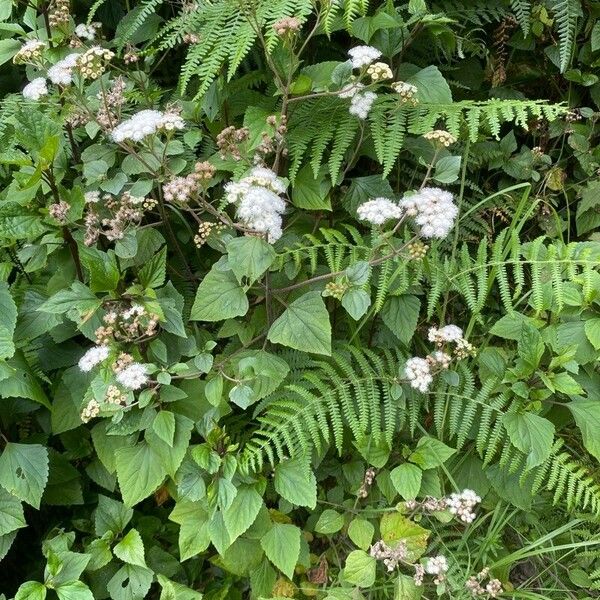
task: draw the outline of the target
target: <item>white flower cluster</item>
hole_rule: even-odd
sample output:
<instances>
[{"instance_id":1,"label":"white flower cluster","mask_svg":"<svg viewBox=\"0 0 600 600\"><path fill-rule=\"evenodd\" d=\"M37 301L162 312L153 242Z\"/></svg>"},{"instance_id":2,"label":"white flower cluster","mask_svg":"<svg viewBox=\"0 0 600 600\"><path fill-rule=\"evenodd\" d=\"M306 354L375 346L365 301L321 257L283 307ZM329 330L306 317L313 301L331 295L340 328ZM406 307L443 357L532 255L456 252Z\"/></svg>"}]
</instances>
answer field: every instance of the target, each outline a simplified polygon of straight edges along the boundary
<instances>
[{"instance_id":1,"label":"white flower cluster","mask_svg":"<svg viewBox=\"0 0 600 600\"><path fill-rule=\"evenodd\" d=\"M402 209L395 203L387 198L377 197L361 204L357 209L357 214L360 220L366 221L375 225L380 225L391 219L399 219L402 215Z\"/></svg>"},{"instance_id":2,"label":"white flower cluster","mask_svg":"<svg viewBox=\"0 0 600 600\"><path fill-rule=\"evenodd\" d=\"M473 354L474 350L473 345L464 338L463 330L459 327L455 325L447 325L441 328L433 327L429 328L428 337L429 341L436 343L437 347L441 347L445 344L450 343L455 344L454 353L457 358L461 359Z\"/></svg>"},{"instance_id":3,"label":"white flower cluster","mask_svg":"<svg viewBox=\"0 0 600 600\"><path fill-rule=\"evenodd\" d=\"M445 502L449 512L456 516L465 523L472 523L476 517L474 510L481 501L481 498L472 490L466 489L459 493L454 493L447 497Z\"/></svg>"},{"instance_id":4,"label":"white flower cluster","mask_svg":"<svg viewBox=\"0 0 600 600\"><path fill-rule=\"evenodd\" d=\"M371 46L361 45L362 46L357 46L349 50L348 54L349 54L353 69L354 68L360 68L369 65L375 61L381 56L381 52L377 49Z\"/></svg>"},{"instance_id":5,"label":"white flower cluster","mask_svg":"<svg viewBox=\"0 0 600 600\"><path fill-rule=\"evenodd\" d=\"M454 203L452 194L439 188L431 187L426 187L416 193L404 197L399 206L405 209L408 215L414 217L415 221L420 227L420 233L422 237L444 239L452 229L459 210Z\"/></svg>"},{"instance_id":6,"label":"white flower cluster","mask_svg":"<svg viewBox=\"0 0 600 600\"><path fill-rule=\"evenodd\" d=\"M95 190L91 191L85 192L84 197L85 203L90 204L95 204L99 202L100 200L100 193L98 190Z\"/></svg>"},{"instance_id":7,"label":"white flower cluster","mask_svg":"<svg viewBox=\"0 0 600 600\"><path fill-rule=\"evenodd\" d=\"M46 84L46 80L42 77L34 79L28 84L24 87L22 92L23 96L26 100L32 100L37 101L43 96L48 95L48 89Z\"/></svg>"},{"instance_id":8,"label":"white flower cluster","mask_svg":"<svg viewBox=\"0 0 600 600\"><path fill-rule=\"evenodd\" d=\"M86 351L86 352L80 359L78 363L79 369L83 372L89 372L96 366L104 361L108 358L110 351L109 347L105 345L101 345L99 346L95 346Z\"/></svg>"},{"instance_id":9,"label":"white flower cluster","mask_svg":"<svg viewBox=\"0 0 600 600\"><path fill-rule=\"evenodd\" d=\"M428 332L428 340L437 344L440 345L447 342L457 342L463 339L463 330L455 325L451 324L440 328L435 327L431 327Z\"/></svg>"},{"instance_id":10,"label":"white flower cluster","mask_svg":"<svg viewBox=\"0 0 600 600\"><path fill-rule=\"evenodd\" d=\"M88 24L78 24L75 28L75 35L81 39L85 39L91 41L96 37L97 31L100 25L96 23Z\"/></svg>"},{"instance_id":11,"label":"white flower cluster","mask_svg":"<svg viewBox=\"0 0 600 600\"><path fill-rule=\"evenodd\" d=\"M147 109L139 112L115 127L112 131L111 135L113 140L118 143L126 141L138 142L142 140L146 137L162 130L171 131L178 129L182 129L185 125L184 121L178 114L171 112L164 112L156 110Z\"/></svg>"},{"instance_id":12,"label":"white flower cluster","mask_svg":"<svg viewBox=\"0 0 600 600\"><path fill-rule=\"evenodd\" d=\"M351 102L349 110L350 114L354 115L361 119L366 119L377 96L374 92L367 91L367 92L358 93L352 96Z\"/></svg>"},{"instance_id":13,"label":"white flower cluster","mask_svg":"<svg viewBox=\"0 0 600 600\"><path fill-rule=\"evenodd\" d=\"M140 363L133 363L116 374L116 378L117 382L126 388L133 390L141 389L148 381L147 367Z\"/></svg>"},{"instance_id":14,"label":"white flower cluster","mask_svg":"<svg viewBox=\"0 0 600 600\"><path fill-rule=\"evenodd\" d=\"M433 380L429 362L425 359L418 357L412 357L406 361L404 370L405 372L405 376L408 380L411 387L425 393L428 389Z\"/></svg>"},{"instance_id":15,"label":"white flower cluster","mask_svg":"<svg viewBox=\"0 0 600 600\"><path fill-rule=\"evenodd\" d=\"M76 53L71 53L48 69L48 77L53 84L60 85L70 85L72 82L73 71L77 64L77 61L80 55Z\"/></svg>"},{"instance_id":16,"label":"white flower cluster","mask_svg":"<svg viewBox=\"0 0 600 600\"><path fill-rule=\"evenodd\" d=\"M433 582L437 585L441 584L445 580L445 575L448 570L448 565L446 557L443 555L439 555L437 556L428 558L424 568L426 573L436 576Z\"/></svg>"},{"instance_id":17,"label":"white flower cluster","mask_svg":"<svg viewBox=\"0 0 600 600\"><path fill-rule=\"evenodd\" d=\"M225 187L227 203L237 203L237 215L246 226L255 231L267 234L267 238L270 243L277 241L282 235L282 215L285 210L285 203L281 195L285 193L286 187L285 182L271 170L263 167L255 167L248 176L244 177L238 182L230 182Z\"/></svg>"}]
</instances>

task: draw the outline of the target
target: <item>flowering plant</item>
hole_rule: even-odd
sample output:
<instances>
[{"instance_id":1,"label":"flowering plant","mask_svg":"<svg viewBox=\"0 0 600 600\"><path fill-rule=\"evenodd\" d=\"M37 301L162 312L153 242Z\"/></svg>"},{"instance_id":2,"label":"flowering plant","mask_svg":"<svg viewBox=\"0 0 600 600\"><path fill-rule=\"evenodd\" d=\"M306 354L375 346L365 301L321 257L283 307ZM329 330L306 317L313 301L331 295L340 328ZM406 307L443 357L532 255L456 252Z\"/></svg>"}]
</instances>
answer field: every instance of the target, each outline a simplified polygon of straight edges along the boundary
<instances>
[{"instance_id":1,"label":"flowering plant","mask_svg":"<svg viewBox=\"0 0 600 600\"><path fill-rule=\"evenodd\" d=\"M598 584L595 520L600 512L600 487L596 480L600 406L593 397L600 385L598 194L591 180L597 168L593 111L568 107L552 88L546 95L500 86L506 80L508 30L523 53L556 27L559 46L546 48L560 78L579 17L561 3L501 2L494 8L457 2L474 21L461 22L458 10L443 3L348 0L219 0L170 6L151 0L133 6L99 0L83 16L65 0L21 5L0 2L3 57L19 82L1 108L0 276L0 557L8 566L0 591L16 599L171 600L314 597L324 600L451 598L564 598L571 586L593 590ZM481 63L491 57L475 23L495 28L495 76L486 80ZM572 68L563 77L585 88L596 85ZM562 567L549 575L541 561L546 552ZM597 50L594 33L580 59ZM565 576L574 564L591 572ZM569 519L575 509L590 522ZM537 594L553 585L558 595Z\"/></svg>"}]
</instances>

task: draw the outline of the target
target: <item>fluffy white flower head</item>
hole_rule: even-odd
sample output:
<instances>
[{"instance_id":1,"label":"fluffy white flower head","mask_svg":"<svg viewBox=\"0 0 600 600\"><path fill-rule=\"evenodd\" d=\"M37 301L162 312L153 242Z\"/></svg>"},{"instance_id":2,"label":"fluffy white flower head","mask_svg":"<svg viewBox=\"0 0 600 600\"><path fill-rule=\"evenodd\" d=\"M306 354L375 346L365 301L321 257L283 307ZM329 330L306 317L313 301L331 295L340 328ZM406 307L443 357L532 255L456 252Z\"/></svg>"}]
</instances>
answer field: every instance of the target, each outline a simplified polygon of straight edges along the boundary
<instances>
[{"instance_id":1,"label":"fluffy white flower head","mask_svg":"<svg viewBox=\"0 0 600 600\"><path fill-rule=\"evenodd\" d=\"M428 336L429 341L438 343L451 342L457 342L463 339L463 332L461 328L455 325L450 324L440 328L432 327L429 329Z\"/></svg>"},{"instance_id":2,"label":"fluffy white flower head","mask_svg":"<svg viewBox=\"0 0 600 600\"><path fill-rule=\"evenodd\" d=\"M474 510L477 505L481 502L481 498L472 490L468 489L464 489L461 493L454 493L447 497L445 501L449 512L456 516L465 523L472 523L476 517Z\"/></svg>"},{"instance_id":3,"label":"fluffy white flower head","mask_svg":"<svg viewBox=\"0 0 600 600\"><path fill-rule=\"evenodd\" d=\"M249 174L238 182L230 182L225 187L227 202L237 204L237 216L248 228L266 235L269 242L274 243L282 234L282 214L285 210L285 202L281 196L286 190L286 183L270 169L263 167L255 167Z\"/></svg>"},{"instance_id":4,"label":"fluffy white flower head","mask_svg":"<svg viewBox=\"0 0 600 600\"><path fill-rule=\"evenodd\" d=\"M402 209L394 202L386 198L380 197L369 200L362 204L357 208L357 212L359 219L375 225L380 225L391 219L397 219L401 217L402 213Z\"/></svg>"},{"instance_id":5,"label":"fluffy white flower head","mask_svg":"<svg viewBox=\"0 0 600 600\"><path fill-rule=\"evenodd\" d=\"M84 199L86 203L94 204L99 202L100 200L100 193L97 189L93 191L89 191L84 193Z\"/></svg>"},{"instance_id":6,"label":"fluffy white flower head","mask_svg":"<svg viewBox=\"0 0 600 600\"><path fill-rule=\"evenodd\" d=\"M23 88L22 94L25 99L37 101L42 97L48 94L48 90L47 88L46 81L42 76L33 80Z\"/></svg>"},{"instance_id":7,"label":"fluffy white flower head","mask_svg":"<svg viewBox=\"0 0 600 600\"><path fill-rule=\"evenodd\" d=\"M437 556L428 558L428 559L425 565L425 569L428 574L438 575L446 573L448 570L448 565L446 557L443 555L439 555Z\"/></svg>"},{"instance_id":8,"label":"fluffy white flower head","mask_svg":"<svg viewBox=\"0 0 600 600\"><path fill-rule=\"evenodd\" d=\"M116 376L116 380L124 387L133 390L141 389L148 381L148 376L146 366L140 363L134 363L119 372Z\"/></svg>"},{"instance_id":9,"label":"fluffy white flower head","mask_svg":"<svg viewBox=\"0 0 600 600\"><path fill-rule=\"evenodd\" d=\"M96 366L108 358L110 350L108 346L104 345L100 346L96 346L89 349L80 359L78 365L81 371L85 372L89 372Z\"/></svg>"},{"instance_id":10,"label":"fluffy white flower head","mask_svg":"<svg viewBox=\"0 0 600 600\"><path fill-rule=\"evenodd\" d=\"M354 115L361 119L366 119L377 96L374 92L366 92L355 94L352 98L349 110L350 114Z\"/></svg>"},{"instance_id":11,"label":"fluffy white flower head","mask_svg":"<svg viewBox=\"0 0 600 600\"><path fill-rule=\"evenodd\" d=\"M81 39L92 40L95 38L97 29L96 25L92 24L89 25L85 24L78 24L75 29L75 35Z\"/></svg>"},{"instance_id":12,"label":"fluffy white flower head","mask_svg":"<svg viewBox=\"0 0 600 600\"><path fill-rule=\"evenodd\" d=\"M405 209L408 215L414 217L416 224L420 226L420 235L426 238L435 238L442 239L446 237L452 229L459 210L454 203L452 194L439 188L427 187L416 193L407 196L400 202L400 206Z\"/></svg>"},{"instance_id":13,"label":"fluffy white flower head","mask_svg":"<svg viewBox=\"0 0 600 600\"><path fill-rule=\"evenodd\" d=\"M169 112L165 113L157 110L147 109L139 112L115 127L112 131L111 135L113 140L118 143L126 141L140 142L148 136L162 130L169 131L183 128L185 124L182 118L175 113Z\"/></svg>"},{"instance_id":14,"label":"fluffy white flower head","mask_svg":"<svg viewBox=\"0 0 600 600\"><path fill-rule=\"evenodd\" d=\"M429 362L425 359L418 357L413 357L408 359L405 365L405 376L412 387L424 393L428 391L429 387L433 380L432 374L431 374Z\"/></svg>"},{"instance_id":15,"label":"fluffy white flower head","mask_svg":"<svg viewBox=\"0 0 600 600\"><path fill-rule=\"evenodd\" d=\"M70 85L72 82L72 78L73 70L76 66L79 55L80 54L74 53L68 55L63 59L48 69L48 76L52 83L59 85Z\"/></svg>"},{"instance_id":16,"label":"fluffy white flower head","mask_svg":"<svg viewBox=\"0 0 600 600\"><path fill-rule=\"evenodd\" d=\"M381 52L377 49L371 46L361 45L350 49L348 53L350 57L353 68L360 68L369 65L375 61L381 56Z\"/></svg>"}]
</instances>

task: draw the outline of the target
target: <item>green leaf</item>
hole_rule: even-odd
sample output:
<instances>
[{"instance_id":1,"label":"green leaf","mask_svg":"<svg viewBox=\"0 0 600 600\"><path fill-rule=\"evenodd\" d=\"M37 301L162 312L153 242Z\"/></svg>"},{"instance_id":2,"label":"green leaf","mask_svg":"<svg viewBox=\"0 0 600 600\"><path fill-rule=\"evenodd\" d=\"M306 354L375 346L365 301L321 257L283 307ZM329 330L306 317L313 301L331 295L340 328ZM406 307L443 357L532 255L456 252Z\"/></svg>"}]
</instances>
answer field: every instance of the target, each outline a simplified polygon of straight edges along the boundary
<instances>
[{"instance_id":1,"label":"green leaf","mask_svg":"<svg viewBox=\"0 0 600 600\"><path fill-rule=\"evenodd\" d=\"M394 585L394 595L393 600L419 600L422 596L423 590L423 586L417 586L415 583L414 578L408 575L399 574Z\"/></svg>"},{"instance_id":2,"label":"green leaf","mask_svg":"<svg viewBox=\"0 0 600 600\"><path fill-rule=\"evenodd\" d=\"M292 192L292 202L296 207L307 210L331 210L331 202L329 196L331 184L325 176L323 171L316 177L311 166L307 163L298 173L294 181Z\"/></svg>"},{"instance_id":3,"label":"green leaf","mask_svg":"<svg viewBox=\"0 0 600 600\"><path fill-rule=\"evenodd\" d=\"M41 583L33 581L28 581L20 586L15 596L15 600L45 600L47 592L46 587Z\"/></svg>"},{"instance_id":4,"label":"green leaf","mask_svg":"<svg viewBox=\"0 0 600 600\"><path fill-rule=\"evenodd\" d=\"M518 355L533 369L537 368L540 363L545 347L540 333L532 326L528 325L522 327L521 333L518 344Z\"/></svg>"},{"instance_id":5,"label":"green leaf","mask_svg":"<svg viewBox=\"0 0 600 600\"><path fill-rule=\"evenodd\" d=\"M348 535L351 540L355 544L361 549L367 551L372 542L375 530L374 525L370 522L364 519L357 517L352 520L348 528Z\"/></svg>"},{"instance_id":6,"label":"green leaf","mask_svg":"<svg viewBox=\"0 0 600 600\"><path fill-rule=\"evenodd\" d=\"M261 545L268 559L281 571L289 578L292 578L295 566L298 561L300 550L301 532L299 528L290 524L275 523L269 531L263 535L260 541Z\"/></svg>"},{"instance_id":7,"label":"green leaf","mask_svg":"<svg viewBox=\"0 0 600 600\"><path fill-rule=\"evenodd\" d=\"M600 318L595 318L584 321L586 322L584 327L586 336L590 342L596 350L600 350Z\"/></svg>"},{"instance_id":8,"label":"green leaf","mask_svg":"<svg viewBox=\"0 0 600 600\"><path fill-rule=\"evenodd\" d=\"M437 439L430 437L423 437L418 441L416 450L410 455L409 460L425 470L437 467L445 462L457 451Z\"/></svg>"},{"instance_id":9,"label":"green leaf","mask_svg":"<svg viewBox=\"0 0 600 600\"><path fill-rule=\"evenodd\" d=\"M517 449L527 455L526 470L530 469L543 463L549 457L554 439L555 427L549 420L529 412L523 413L507 413L502 417L502 421L512 443Z\"/></svg>"},{"instance_id":10,"label":"green leaf","mask_svg":"<svg viewBox=\"0 0 600 600\"><path fill-rule=\"evenodd\" d=\"M437 161L435 165L435 169L433 177L436 181L446 184L452 183L458 179L461 163L461 156L445 156Z\"/></svg>"},{"instance_id":11,"label":"green leaf","mask_svg":"<svg viewBox=\"0 0 600 600\"><path fill-rule=\"evenodd\" d=\"M117 476L124 503L130 508L148 496L157 489L165 477L167 472L161 461L161 457L144 441L132 447L122 447L115 452Z\"/></svg>"},{"instance_id":12,"label":"green leaf","mask_svg":"<svg viewBox=\"0 0 600 600\"><path fill-rule=\"evenodd\" d=\"M232 542L249 529L254 522L263 504L262 497L253 486L247 485L243 485L238 488L237 493L230 505L223 513L223 520Z\"/></svg>"},{"instance_id":13,"label":"green leaf","mask_svg":"<svg viewBox=\"0 0 600 600\"><path fill-rule=\"evenodd\" d=\"M600 400L575 400L565 405L570 409L581 432L584 446L596 459L600 460Z\"/></svg>"},{"instance_id":14,"label":"green leaf","mask_svg":"<svg viewBox=\"0 0 600 600\"><path fill-rule=\"evenodd\" d=\"M346 291L342 297L341 303L351 317L355 320L357 320L365 314L371 304L371 297L366 291L358 288L351 288Z\"/></svg>"},{"instance_id":15,"label":"green leaf","mask_svg":"<svg viewBox=\"0 0 600 600\"><path fill-rule=\"evenodd\" d=\"M60 600L94 600L94 596L86 584L80 581L70 581L56 588L56 593L59 599Z\"/></svg>"},{"instance_id":16,"label":"green leaf","mask_svg":"<svg viewBox=\"0 0 600 600\"><path fill-rule=\"evenodd\" d=\"M164 330L180 337L187 338L182 315L185 303L183 297L176 289L169 281L165 286L155 291L159 303L163 311L165 320L160 323Z\"/></svg>"},{"instance_id":17,"label":"green leaf","mask_svg":"<svg viewBox=\"0 0 600 600\"><path fill-rule=\"evenodd\" d=\"M381 317L385 324L398 339L403 343L408 344L412 338L416 329L418 321L420 309L420 300L415 296L411 295L389 296L381 310Z\"/></svg>"},{"instance_id":18,"label":"green leaf","mask_svg":"<svg viewBox=\"0 0 600 600\"><path fill-rule=\"evenodd\" d=\"M152 584L153 578L152 570L134 565L124 565L115 573L106 586L112 600L143 600L146 596Z\"/></svg>"},{"instance_id":19,"label":"green leaf","mask_svg":"<svg viewBox=\"0 0 600 600\"><path fill-rule=\"evenodd\" d=\"M419 559L425 553L427 546L427 541L429 537L429 531L399 513L387 513L381 518L380 528L381 536L384 542L393 548L400 541L405 543L408 551L407 560L412 563Z\"/></svg>"},{"instance_id":20,"label":"green leaf","mask_svg":"<svg viewBox=\"0 0 600 600\"><path fill-rule=\"evenodd\" d=\"M0 537L19 529L27 526L25 520L21 502L14 496L0 487Z\"/></svg>"},{"instance_id":21,"label":"green leaf","mask_svg":"<svg viewBox=\"0 0 600 600\"><path fill-rule=\"evenodd\" d=\"M345 566L343 572L343 579L347 582L359 587L364 588L370 587L374 584L376 575L376 559L362 550L354 550L347 556Z\"/></svg>"},{"instance_id":22,"label":"green leaf","mask_svg":"<svg viewBox=\"0 0 600 600\"><path fill-rule=\"evenodd\" d=\"M98 537L102 537L105 533L110 532L115 536L119 535L125 528L130 521L133 515L133 510L127 507L123 503L103 495L98 495L98 504L95 513L95 532Z\"/></svg>"},{"instance_id":23,"label":"green leaf","mask_svg":"<svg viewBox=\"0 0 600 600\"><path fill-rule=\"evenodd\" d=\"M275 489L279 495L292 504L300 506L304 506L313 509L316 507L317 497L317 485L315 477L312 471L305 461L296 458L282 461L276 466L275 470L274 483Z\"/></svg>"},{"instance_id":24,"label":"green leaf","mask_svg":"<svg viewBox=\"0 0 600 600\"><path fill-rule=\"evenodd\" d=\"M450 88L444 77L436 66L432 65L417 71L404 79L408 83L414 85L418 88L417 97L420 103L443 104L448 104L452 103L452 96Z\"/></svg>"},{"instance_id":25,"label":"green leaf","mask_svg":"<svg viewBox=\"0 0 600 600\"><path fill-rule=\"evenodd\" d=\"M161 574L157 574L157 579L162 589L159 600L202 600L202 594L191 589L179 583L171 581Z\"/></svg>"},{"instance_id":26,"label":"green leaf","mask_svg":"<svg viewBox=\"0 0 600 600\"><path fill-rule=\"evenodd\" d=\"M260 238L255 236L241 237L232 239L227 245L228 259L228 264L239 282L241 282L244 277L253 282L259 279L271 265L276 258L276 254L271 244Z\"/></svg>"},{"instance_id":27,"label":"green leaf","mask_svg":"<svg viewBox=\"0 0 600 600\"><path fill-rule=\"evenodd\" d=\"M281 316L274 322L269 331L268 336L269 341L293 348L297 350L327 355L331 355L331 327L329 319L329 315L319 291L314 291L305 294L290 304Z\"/></svg>"},{"instance_id":28,"label":"green leaf","mask_svg":"<svg viewBox=\"0 0 600 600\"><path fill-rule=\"evenodd\" d=\"M39 509L41 497L48 480L49 466L48 450L43 446L35 444L29 444L7 443L0 458L0 485L16 497Z\"/></svg>"},{"instance_id":29,"label":"green leaf","mask_svg":"<svg viewBox=\"0 0 600 600\"><path fill-rule=\"evenodd\" d=\"M120 274L116 255L113 251L103 252L95 248L83 246L80 250L81 262L88 271L90 276L90 289L94 292L110 292L116 289L120 278Z\"/></svg>"},{"instance_id":30,"label":"green leaf","mask_svg":"<svg viewBox=\"0 0 600 600\"><path fill-rule=\"evenodd\" d=\"M218 262L205 277L198 288L192 309L190 319L213 322L245 315L249 308L249 304L244 289L238 282L233 271L220 271Z\"/></svg>"},{"instance_id":31,"label":"green leaf","mask_svg":"<svg viewBox=\"0 0 600 600\"><path fill-rule=\"evenodd\" d=\"M174 415L175 421L175 433L172 445L170 445L158 436L153 429L147 429L145 435L146 440L162 466L171 477L175 477L177 471L182 462L188 447L194 422L181 414Z\"/></svg>"},{"instance_id":32,"label":"green leaf","mask_svg":"<svg viewBox=\"0 0 600 600\"><path fill-rule=\"evenodd\" d=\"M175 433L175 416L171 411L162 410L156 414L152 424L152 428L156 435L168 445L172 447Z\"/></svg>"},{"instance_id":33,"label":"green leaf","mask_svg":"<svg viewBox=\"0 0 600 600\"><path fill-rule=\"evenodd\" d=\"M321 514L315 526L315 531L322 534L329 535L337 532L341 530L344 524L344 519L343 515L332 509L326 509Z\"/></svg>"},{"instance_id":34,"label":"green leaf","mask_svg":"<svg viewBox=\"0 0 600 600\"><path fill-rule=\"evenodd\" d=\"M15 39L4 39L0 41L0 65L1 65L11 60L21 47L21 43ZM6 9L2 12L6 13Z\"/></svg>"},{"instance_id":35,"label":"green leaf","mask_svg":"<svg viewBox=\"0 0 600 600\"><path fill-rule=\"evenodd\" d=\"M130 564L142 567L146 567L144 549L144 545L140 533L135 529L131 529L113 549L113 553L124 562Z\"/></svg>"},{"instance_id":36,"label":"green leaf","mask_svg":"<svg viewBox=\"0 0 600 600\"><path fill-rule=\"evenodd\" d=\"M158 253L153 256L151 260L146 263L140 270L138 274L138 279L141 285L146 288L156 288L161 287L164 283L166 275L166 265L167 249L165 245Z\"/></svg>"},{"instance_id":37,"label":"green leaf","mask_svg":"<svg viewBox=\"0 0 600 600\"><path fill-rule=\"evenodd\" d=\"M17 308L9 290L7 282L0 282L0 359L6 359L11 357L15 351L15 347L13 341L13 337L16 325L17 317Z\"/></svg>"},{"instance_id":38,"label":"green leaf","mask_svg":"<svg viewBox=\"0 0 600 600\"><path fill-rule=\"evenodd\" d=\"M404 500L410 500L415 499L421 487L422 475L422 470L418 467L409 463L403 463L391 471L390 476L393 485L397 492L401 495Z\"/></svg>"},{"instance_id":39,"label":"green leaf","mask_svg":"<svg viewBox=\"0 0 600 600\"><path fill-rule=\"evenodd\" d=\"M55 314L64 314L74 309L80 314L87 313L91 313L101 306L101 302L89 288L80 282L74 282L69 289L61 290L52 296L38 308L38 311Z\"/></svg>"}]
</instances>

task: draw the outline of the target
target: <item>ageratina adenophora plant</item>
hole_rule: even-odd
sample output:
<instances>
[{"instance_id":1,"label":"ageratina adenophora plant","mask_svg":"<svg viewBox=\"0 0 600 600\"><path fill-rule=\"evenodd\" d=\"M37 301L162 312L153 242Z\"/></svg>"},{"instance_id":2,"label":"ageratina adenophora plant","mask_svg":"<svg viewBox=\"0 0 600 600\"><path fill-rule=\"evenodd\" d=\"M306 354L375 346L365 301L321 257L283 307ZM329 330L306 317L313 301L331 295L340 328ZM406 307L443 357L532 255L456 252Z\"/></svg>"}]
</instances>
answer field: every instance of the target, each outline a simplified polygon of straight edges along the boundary
<instances>
[{"instance_id":1,"label":"ageratina adenophora plant","mask_svg":"<svg viewBox=\"0 0 600 600\"><path fill-rule=\"evenodd\" d=\"M599 11L578 0L468 2L333 0L219 0L180 3L100 1L92 3L1 1L0 10L3 103L0 109L0 525L0 598L22 600L218 600L316 598L323 600L514 599L594 598L600 588L600 399L600 278L598 109Z\"/></svg>"}]
</instances>

